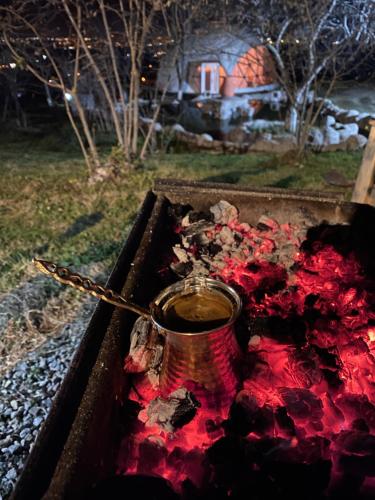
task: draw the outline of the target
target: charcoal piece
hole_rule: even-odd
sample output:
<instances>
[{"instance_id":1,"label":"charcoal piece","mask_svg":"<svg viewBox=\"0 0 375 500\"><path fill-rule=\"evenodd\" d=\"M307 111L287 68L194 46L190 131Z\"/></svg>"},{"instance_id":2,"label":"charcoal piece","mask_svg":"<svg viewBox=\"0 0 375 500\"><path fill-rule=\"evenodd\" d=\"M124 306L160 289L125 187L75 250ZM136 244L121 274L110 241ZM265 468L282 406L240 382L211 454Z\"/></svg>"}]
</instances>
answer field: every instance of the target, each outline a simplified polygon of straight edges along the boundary
<instances>
[{"instance_id":1,"label":"charcoal piece","mask_svg":"<svg viewBox=\"0 0 375 500\"><path fill-rule=\"evenodd\" d=\"M239 245L243 240L244 238L242 234L237 232L232 233L234 234L234 238L235 242Z\"/></svg>"},{"instance_id":2,"label":"charcoal piece","mask_svg":"<svg viewBox=\"0 0 375 500\"><path fill-rule=\"evenodd\" d=\"M234 206L224 200L222 200L210 208L210 212L213 214L215 223L225 225L230 224L228 223L237 221L238 217L238 209Z\"/></svg>"},{"instance_id":3,"label":"charcoal piece","mask_svg":"<svg viewBox=\"0 0 375 500\"><path fill-rule=\"evenodd\" d=\"M356 419L361 418L364 420L370 429L375 431L375 405L370 402L366 394L358 394L342 393L337 396L335 400L336 405L339 407L345 416L345 419L349 422Z\"/></svg>"},{"instance_id":4,"label":"charcoal piece","mask_svg":"<svg viewBox=\"0 0 375 500\"><path fill-rule=\"evenodd\" d=\"M320 366L322 367L336 370L340 368L340 363L336 352L333 352L326 348L323 348L318 346L314 344L312 346L319 357L320 362Z\"/></svg>"},{"instance_id":5,"label":"charcoal piece","mask_svg":"<svg viewBox=\"0 0 375 500\"><path fill-rule=\"evenodd\" d=\"M266 405L259 407L255 398L246 390L242 390L237 395L235 400L230 409L229 418L223 425L227 433L236 434L245 436L252 432L259 434L263 434L266 433L272 429L274 424L272 408Z\"/></svg>"},{"instance_id":6,"label":"charcoal piece","mask_svg":"<svg viewBox=\"0 0 375 500\"><path fill-rule=\"evenodd\" d=\"M330 440L321 436L314 436L304 439L300 439L296 448L295 461L302 462L310 464L329 457L330 455Z\"/></svg>"},{"instance_id":7,"label":"charcoal piece","mask_svg":"<svg viewBox=\"0 0 375 500\"><path fill-rule=\"evenodd\" d=\"M375 455L350 455L344 454L340 455L339 462L339 468L342 472L358 476L363 478L367 476L370 477L375 477Z\"/></svg>"},{"instance_id":8,"label":"charcoal piece","mask_svg":"<svg viewBox=\"0 0 375 500\"><path fill-rule=\"evenodd\" d=\"M307 389L314 385L319 384L322 379L322 375L321 371L317 365L318 358L315 353L311 348L296 348L288 352L288 369L293 373L293 377L298 380L300 386L307 388Z\"/></svg>"},{"instance_id":9,"label":"charcoal piece","mask_svg":"<svg viewBox=\"0 0 375 500\"><path fill-rule=\"evenodd\" d=\"M275 461L269 461L264 464L264 472L272 476L279 489L280 494L280 498L286 498L296 500L304 499L305 500L322 500L326 497L325 492L329 484L332 465L330 460L322 459L312 463Z\"/></svg>"},{"instance_id":10,"label":"charcoal piece","mask_svg":"<svg viewBox=\"0 0 375 500\"><path fill-rule=\"evenodd\" d=\"M152 426L156 424L166 431L171 432L182 427L193 419L200 404L196 399L193 394L184 388L180 388L169 395L169 397L165 399L161 397L158 397L151 401L146 411L147 417L146 426Z\"/></svg>"},{"instance_id":11,"label":"charcoal piece","mask_svg":"<svg viewBox=\"0 0 375 500\"><path fill-rule=\"evenodd\" d=\"M242 312L237 320L235 324L235 332L236 338L242 350L246 352L250 337L254 333L249 320L246 316L246 313Z\"/></svg>"},{"instance_id":12,"label":"charcoal piece","mask_svg":"<svg viewBox=\"0 0 375 500\"><path fill-rule=\"evenodd\" d=\"M168 207L168 215L173 218L181 218L185 216L188 212L192 210L192 209L191 205L185 204L176 203Z\"/></svg>"},{"instance_id":13,"label":"charcoal piece","mask_svg":"<svg viewBox=\"0 0 375 500\"><path fill-rule=\"evenodd\" d=\"M139 453L139 457L137 463L137 473L143 474L151 473L155 470L166 457L168 454L168 452L164 445L156 439L152 437L147 438L140 444L138 449Z\"/></svg>"},{"instance_id":14,"label":"charcoal piece","mask_svg":"<svg viewBox=\"0 0 375 500\"><path fill-rule=\"evenodd\" d=\"M120 408L120 423L122 428L125 435L129 435L137 430L141 425L138 419L138 416L143 407L136 401L129 399L127 399L124 404Z\"/></svg>"},{"instance_id":15,"label":"charcoal piece","mask_svg":"<svg viewBox=\"0 0 375 500\"><path fill-rule=\"evenodd\" d=\"M332 390L338 391L343 384L343 382L340 378L339 373L337 370L325 369L321 369L321 372L324 378Z\"/></svg>"},{"instance_id":16,"label":"charcoal piece","mask_svg":"<svg viewBox=\"0 0 375 500\"><path fill-rule=\"evenodd\" d=\"M277 483L275 483L274 479L260 470L249 470L247 477L243 478L232 486L230 490L230 500L267 500L271 499L276 500L281 500L280 495L279 487Z\"/></svg>"},{"instance_id":17,"label":"charcoal piece","mask_svg":"<svg viewBox=\"0 0 375 500\"><path fill-rule=\"evenodd\" d=\"M286 406L289 415L294 419L305 419L313 422L321 419L323 415L323 405L320 399L317 397L310 391L306 389L296 388L290 388L285 387L277 389L279 392Z\"/></svg>"},{"instance_id":18,"label":"charcoal piece","mask_svg":"<svg viewBox=\"0 0 375 500\"><path fill-rule=\"evenodd\" d=\"M209 269L208 269L206 264L200 259L191 258L192 268L192 270L189 276L209 276Z\"/></svg>"},{"instance_id":19,"label":"charcoal piece","mask_svg":"<svg viewBox=\"0 0 375 500\"><path fill-rule=\"evenodd\" d=\"M174 253L178 259L179 262L183 263L187 263L189 260L189 255L185 249L181 248L181 246L179 245L175 245L172 249Z\"/></svg>"},{"instance_id":20,"label":"charcoal piece","mask_svg":"<svg viewBox=\"0 0 375 500\"><path fill-rule=\"evenodd\" d=\"M220 240L223 245L227 245L231 246L234 242L234 235L232 231L228 226L224 226L220 231L217 236Z\"/></svg>"},{"instance_id":21,"label":"charcoal piece","mask_svg":"<svg viewBox=\"0 0 375 500\"><path fill-rule=\"evenodd\" d=\"M221 245L218 244L213 242L210 242L208 246L208 254L212 257L213 257L219 253L222 249Z\"/></svg>"},{"instance_id":22,"label":"charcoal piece","mask_svg":"<svg viewBox=\"0 0 375 500\"><path fill-rule=\"evenodd\" d=\"M160 358L160 347L163 342L162 338L153 327L151 321L144 317L140 317L135 322L130 337L130 344L129 353L125 360L125 364L124 368L127 373L141 373L146 371L151 365L155 367L154 357Z\"/></svg>"},{"instance_id":23,"label":"charcoal piece","mask_svg":"<svg viewBox=\"0 0 375 500\"><path fill-rule=\"evenodd\" d=\"M257 273L260 269L260 265L253 262L251 263L249 263L246 267L247 270L252 272L253 273Z\"/></svg>"},{"instance_id":24,"label":"charcoal piece","mask_svg":"<svg viewBox=\"0 0 375 500\"><path fill-rule=\"evenodd\" d=\"M206 454L209 463L213 466L215 483L220 486L229 486L233 484L237 481L246 478L249 470L249 463L247 459L247 442L245 438L234 436L226 436L216 441L211 447L207 449Z\"/></svg>"},{"instance_id":25,"label":"charcoal piece","mask_svg":"<svg viewBox=\"0 0 375 500\"><path fill-rule=\"evenodd\" d=\"M277 231L280 227L277 221L265 215L262 215L259 219L257 224L257 228L260 230L270 230Z\"/></svg>"},{"instance_id":26,"label":"charcoal piece","mask_svg":"<svg viewBox=\"0 0 375 500\"><path fill-rule=\"evenodd\" d=\"M351 429L355 431L361 431L369 434L370 430L365 420L361 418L360 418L353 420L351 424Z\"/></svg>"},{"instance_id":27,"label":"charcoal piece","mask_svg":"<svg viewBox=\"0 0 375 500\"><path fill-rule=\"evenodd\" d=\"M301 345L306 343L306 326L302 318L298 316L290 314L288 318L282 318L278 316L269 316L267 324L268 329L266 335L276 340L281 343L290 344Z\"/></svg>"},{"instance_id":28,"label":"charcoal piece","mask_svg":"<svg viewBox=\"0 0 375 500\"><path fill-rule=\"evenodd\" d=\"M214 218L213 214L209 211L192 211L188 213L189 223L191 224L200 221L204 221L213 222Z\"/></svg>"},{"instance_id":29,"label":"charcoal piece","mask_svg":"<svg viewBox=\"0 0 375 500\"><path fill-rule=\"evenodd\" d=\"M200 232L202 233L195 234L188 238L191 245L196 247L199 251L203 251L206 246L211 242L211 239L204 233L206 232Z\"/></svg>"},{"instance_id":30,"label":"charcoal piece","mask_svg":"<svg viewBox=\"0 0 375 500\"><path fill-rule=\"evenodd\" d=\"M350 431L342 431L334 437L334 442L336 449L340 450L341 452L357 454L358 455L368 455L373 457L374 461L374 468L375 466L375 435L372 435L366 432L355 430Z\"/></svg>"},{"instance_id":31,"label":"charcoal piece","mask_svg":"<svg viewBox=\"0 0 375 500\"><path fill-rule=\"evenodd\" d=\"M193 270L193 263L191 261L184 263L182 262L172 263L170 267L174 273L180 277L184 278L188 276Z\"/></svg>"},{"instance_id":32,"label":"charcoal piece","mask_svg":"<svg viewBox=\"0 0 375 500\"><path fill-rule=\"evenodd\" d=\"M107 478L96 483L94 487L88 492L87 497L93 500L101 500L105 499L116 500L141 500L145 499L160 500L179 500L179 495L174 491L170 482L161 477L156 477L142 474L133 475L115 476Z\"/></svg>"},{"instance_id":33,"label":"charcoal piece","mask_svg":"<svg viewBox=\"0 0 375 500\"><path fill-rule=\"evenodd\" d=\"M277 423L279 427L286 435L291 437L296 435L295 434L295 428L293 420L288 414L285 407L278 407L276 410L275 414L275 418Z\"/></svg>"},{"instance_id":34,"label":"charcoal piece","mask_svg":"<svg viewBox=\"0 0 375 500\"><path fill-rule=\"evenodd\" d=\"M192 236L203 233L206 231L208 231L212 230L216 227L211 222L203 221L198 221L188 226L184 231L184 235L187 236Z\"/></svg>"},{"instance_id":35,"label":"charcoal piece","mask_svg":"<svg viewBox=\"0 0 375 500\"><path fill-rule=\"evenodd\" d=\"M215 421L212 419L208 419L205 423L205 428L208 435L209 435L211 439L215 437L220 437L222 436L223 422L218 417Z\"/></svg>"}]
</instances>

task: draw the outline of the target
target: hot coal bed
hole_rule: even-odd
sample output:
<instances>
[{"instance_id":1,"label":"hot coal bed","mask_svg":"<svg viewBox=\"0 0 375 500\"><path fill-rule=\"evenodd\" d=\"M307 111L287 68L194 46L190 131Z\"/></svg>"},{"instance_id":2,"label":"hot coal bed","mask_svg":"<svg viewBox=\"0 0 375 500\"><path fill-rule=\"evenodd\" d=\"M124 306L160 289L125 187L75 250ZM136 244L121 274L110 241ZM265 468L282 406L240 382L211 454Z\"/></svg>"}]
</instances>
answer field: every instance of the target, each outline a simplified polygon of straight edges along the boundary
<instances>
[{"instance_id":1,"label":"hot coal bed","mask_svg":"<svg viewBox=\"0 0 375 500\"><path fill-rule=\"evenodd\" d=\"M200 275L213 277L234 287L243 300L243 311L236 324L236 335L242 354L237 367L238 387L226 402L217 401L190 380L167 395L160 394L159 377L163 351L163 339L144 318L135 319L132 314L115 311L110 341L107 332L73 423L46 493L46 498L117 498L196 499L373 498L375 494L375 322L374 209L332 200L322 200L306 194L286 194L281 191L266 192L203 184L182 186L178 183L161 182L156 187L157 198L124 287L125 295L145 305L163 288L187 276ZM99 409L99 405L108 405L111 409Z\"/></svg>"}]
</instances>

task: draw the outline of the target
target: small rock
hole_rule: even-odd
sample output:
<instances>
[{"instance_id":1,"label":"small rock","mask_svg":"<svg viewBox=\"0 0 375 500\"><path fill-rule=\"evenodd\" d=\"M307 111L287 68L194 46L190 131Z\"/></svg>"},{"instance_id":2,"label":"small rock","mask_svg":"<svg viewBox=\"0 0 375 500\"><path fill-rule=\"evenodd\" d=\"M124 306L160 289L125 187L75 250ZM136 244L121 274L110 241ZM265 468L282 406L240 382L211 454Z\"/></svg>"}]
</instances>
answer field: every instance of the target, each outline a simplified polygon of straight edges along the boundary
<instances>
[{"instance_id":1,"label":"small rock","mask_svg":"<svg viewBox=\"0 0 375 500\"><path fill-rule=\"evenodd\" d=\"M42 422L43 422L43 418L41 417L36 417L35 419L34 417L33 424L35 427L39 427Z\"/></svg>"},{"instance_id":2,"label":"small rock","mask_svg":"<svg viewBox=\"0 0 375 500\"><path fill-rule=\"evenodd\" d=\"M17 410L18 408L18 404L16 400L11 400L10 405L14 410Z\"/></svg>"},{"instance_id":3,"label":"small rock","mask_svg":"<svg viewBox=\"0 0 375 500\"><path fill-rule=\"evenodd\" d=\"M13 468L11 469L7 472L6 477L9 480L13 480L17 478L17 473L15 469Z\"/></svg>"}]
</instances>

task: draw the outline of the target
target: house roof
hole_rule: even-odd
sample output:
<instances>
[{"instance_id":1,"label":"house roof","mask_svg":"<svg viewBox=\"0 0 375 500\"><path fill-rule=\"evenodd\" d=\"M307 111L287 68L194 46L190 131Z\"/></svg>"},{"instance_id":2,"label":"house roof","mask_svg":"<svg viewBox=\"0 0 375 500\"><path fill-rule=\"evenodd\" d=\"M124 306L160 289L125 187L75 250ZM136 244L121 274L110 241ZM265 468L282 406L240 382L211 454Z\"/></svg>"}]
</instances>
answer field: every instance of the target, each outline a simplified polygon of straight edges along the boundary
<instances>
[{"instance_id":1,"label":"house roof","mask_svg":"<svg viewBox=\"0 0 375 500\"><path fill-rule=\"evenodd\" d=\"M178 90L179 86L179 75L182 75L185 91L189 91L189 85L186 80L187 76L187 69L190 62L219 62L229 76L231 75L239 58L248 52L250 48L260 45L260 42L252 35L243 31L232 32L228 30L216 28L208 33L198 33L187 35L181 44L171 47L161 61L158 73L157 83L159 90L167 87L169 91L173 92Z\"/></svg>"},{"instance_id":2,"label":"house roof","mask_svg":"<svg viewBox=\"0 0 375 500\"><path fill-rule=\"evenodd\" d=\"M236 34L226 31L216 31L206 34L197 34L187 36L184 43L185 47L184 54L187 62L211 61L219 62L224 68L227 74L231 74L237 62L239 57L247 53L250 48L259 45L259 41L255 37L243 32Z\"/></svg>"}]
</instances>

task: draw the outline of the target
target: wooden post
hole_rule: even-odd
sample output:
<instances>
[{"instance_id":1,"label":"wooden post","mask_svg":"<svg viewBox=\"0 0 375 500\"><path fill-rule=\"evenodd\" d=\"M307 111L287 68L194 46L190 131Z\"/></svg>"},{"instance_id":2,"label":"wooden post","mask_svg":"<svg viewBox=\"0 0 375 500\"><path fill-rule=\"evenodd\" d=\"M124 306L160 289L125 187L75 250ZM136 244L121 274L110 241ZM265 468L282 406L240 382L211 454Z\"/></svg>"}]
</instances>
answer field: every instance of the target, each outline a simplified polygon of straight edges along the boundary
<instances>
[{"instance_id":1,"label":"wooden post","mask_svg":"<svg viewBox=\"0 0 375 500\"><path fill-rule=\"evenodd\" d=\"M356 181L352 196L351 201L359 203L365 203L375 205L375 200L371 197L371 193L374 186L375 176L375 120L370 120L369 124L371 127L369 138L364 153L362 161Z\"/></svg>"}]
</instances>

